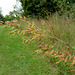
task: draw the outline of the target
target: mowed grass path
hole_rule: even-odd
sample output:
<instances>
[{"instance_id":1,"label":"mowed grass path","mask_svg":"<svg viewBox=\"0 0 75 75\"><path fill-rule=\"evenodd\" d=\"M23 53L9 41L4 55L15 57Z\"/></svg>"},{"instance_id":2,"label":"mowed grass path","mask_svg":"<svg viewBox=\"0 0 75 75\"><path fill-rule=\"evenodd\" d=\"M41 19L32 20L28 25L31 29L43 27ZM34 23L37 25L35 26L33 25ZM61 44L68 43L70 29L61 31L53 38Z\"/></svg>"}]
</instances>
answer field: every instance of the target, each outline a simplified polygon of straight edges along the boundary
<instances>
[{"instance_id":1,"label":"mowed grass path","mask_svg":"<svg viewBox=\"0 0 75 75\"><path fill-rule=\"evenodd\" d=\"M20 37L16 35L13 35L15 36L9 34L9 28L5 29L5 28L2 27L4 26L0 26L0 75L59 75L58 72L58 68L45 57L41 57L43 56L40 54L35 53L35 51L38 49L33 45L35 44L24 44L23 46L22 41L21 37Z\"/></svg>"}]
</instances>

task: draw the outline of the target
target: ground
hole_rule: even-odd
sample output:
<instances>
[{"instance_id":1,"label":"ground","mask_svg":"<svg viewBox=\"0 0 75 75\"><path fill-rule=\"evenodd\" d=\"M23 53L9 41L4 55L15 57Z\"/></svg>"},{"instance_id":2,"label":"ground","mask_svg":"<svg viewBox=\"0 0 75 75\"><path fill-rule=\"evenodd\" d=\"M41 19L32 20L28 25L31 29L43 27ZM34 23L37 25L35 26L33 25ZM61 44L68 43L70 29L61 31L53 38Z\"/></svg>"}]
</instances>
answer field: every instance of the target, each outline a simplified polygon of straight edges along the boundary
<instances>
[{"instance_id":1,"label":"ground","mask_svg":"<svg viewBox=\"0 0 75 75\"><path fill-rule=\"evenodd\" d=\"M9 32L9 28L5 29L5 28L2 27L4 26L0 26L0 75L60 75L58 71L58 69L56 65L52 63L48 60L47 59L47 58L42 56L41 54L38 54L34 51L36 51L37 47L34 46L34 44L24 44L23 46L22 41L21 37L20 37L16 35L10 35Z\"/></svg>"}]
</instances>

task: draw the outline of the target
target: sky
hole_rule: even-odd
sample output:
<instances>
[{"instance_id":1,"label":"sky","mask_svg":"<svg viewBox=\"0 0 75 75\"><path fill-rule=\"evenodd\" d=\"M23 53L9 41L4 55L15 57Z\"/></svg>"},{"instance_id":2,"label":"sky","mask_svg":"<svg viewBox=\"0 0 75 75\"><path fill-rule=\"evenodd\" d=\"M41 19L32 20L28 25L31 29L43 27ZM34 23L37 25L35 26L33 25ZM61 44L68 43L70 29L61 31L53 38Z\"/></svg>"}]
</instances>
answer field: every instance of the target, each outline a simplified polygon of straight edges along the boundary
<instances>
[{"instance_id":1,"label":"sky","mask_svg":"<svg viewBox=\"0 0 75 75\"><path fill-rule=\"evenodd\" d=\"M18 3L17 4L16 0L0 0L0 7L2 8L0 8L2 11L3 16L8 15L10 11L13 11L14 9L14 5L18 4L16 5L19 6L20 6L20 2Z\"/></svg>"}]
</instances>

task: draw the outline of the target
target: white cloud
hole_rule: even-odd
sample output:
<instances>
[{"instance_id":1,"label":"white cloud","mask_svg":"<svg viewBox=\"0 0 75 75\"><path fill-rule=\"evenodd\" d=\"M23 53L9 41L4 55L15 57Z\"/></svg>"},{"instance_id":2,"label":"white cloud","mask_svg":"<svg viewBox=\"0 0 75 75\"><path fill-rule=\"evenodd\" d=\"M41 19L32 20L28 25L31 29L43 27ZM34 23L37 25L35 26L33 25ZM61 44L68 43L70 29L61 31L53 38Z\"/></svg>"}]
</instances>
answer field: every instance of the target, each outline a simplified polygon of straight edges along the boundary
<instances>
[{"instance_id":1,"label":"white cloud","mask_svg":"<svg viewBox=\"0 0 75 75\"><path fill-rule=\"evenodd\" d=\"M16 6L16 0L0 0L0 6L2 9L2 13L4 16L9 14L9 12L14 10L13 7L15 4Z\"/></svg>"}]
</instances>

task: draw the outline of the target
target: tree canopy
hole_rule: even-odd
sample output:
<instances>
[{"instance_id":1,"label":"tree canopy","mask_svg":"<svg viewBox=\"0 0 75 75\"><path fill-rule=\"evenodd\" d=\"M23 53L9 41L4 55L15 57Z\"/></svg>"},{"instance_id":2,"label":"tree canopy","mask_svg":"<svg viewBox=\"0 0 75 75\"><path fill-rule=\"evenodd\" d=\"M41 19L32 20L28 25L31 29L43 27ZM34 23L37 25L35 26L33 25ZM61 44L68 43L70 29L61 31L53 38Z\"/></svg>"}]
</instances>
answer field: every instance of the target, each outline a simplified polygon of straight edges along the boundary
<instances>
[{"instance_id":1,"label":"tree canopy","mask_svg":"<svg viewBox=\"0 0 75 75\"><path fill-rule=\"evenodd\" d=\"M43 17L48 15L50 11L50 13L52 13L56 12L58 10L58 6L56 1L52 0L20 0L22 6L24 11L24 15L27 16L28 15L33 16L33 15L37 16L35 15L42 16Z\"/></svg>"},{"instance_id":2,"label":"tree canopy","mask_svg":"<svg viewBox=\"0 0 75 75\"><path fill-rule=\"evenodd\" d=\"M57 11L61 11L61 14L63 14L63 12L67 11L67 12L71 10L72 8L73 12L72 10L73 14L75 11L73 10L75 7L75 0L19 0L21 3L22 7L24 11L23 15L24 14L26 16L40 16L44 17L50 14L51 13L55 13ZM62 9L64 10L61 10Z\"/></svg>"}]
</instances>

